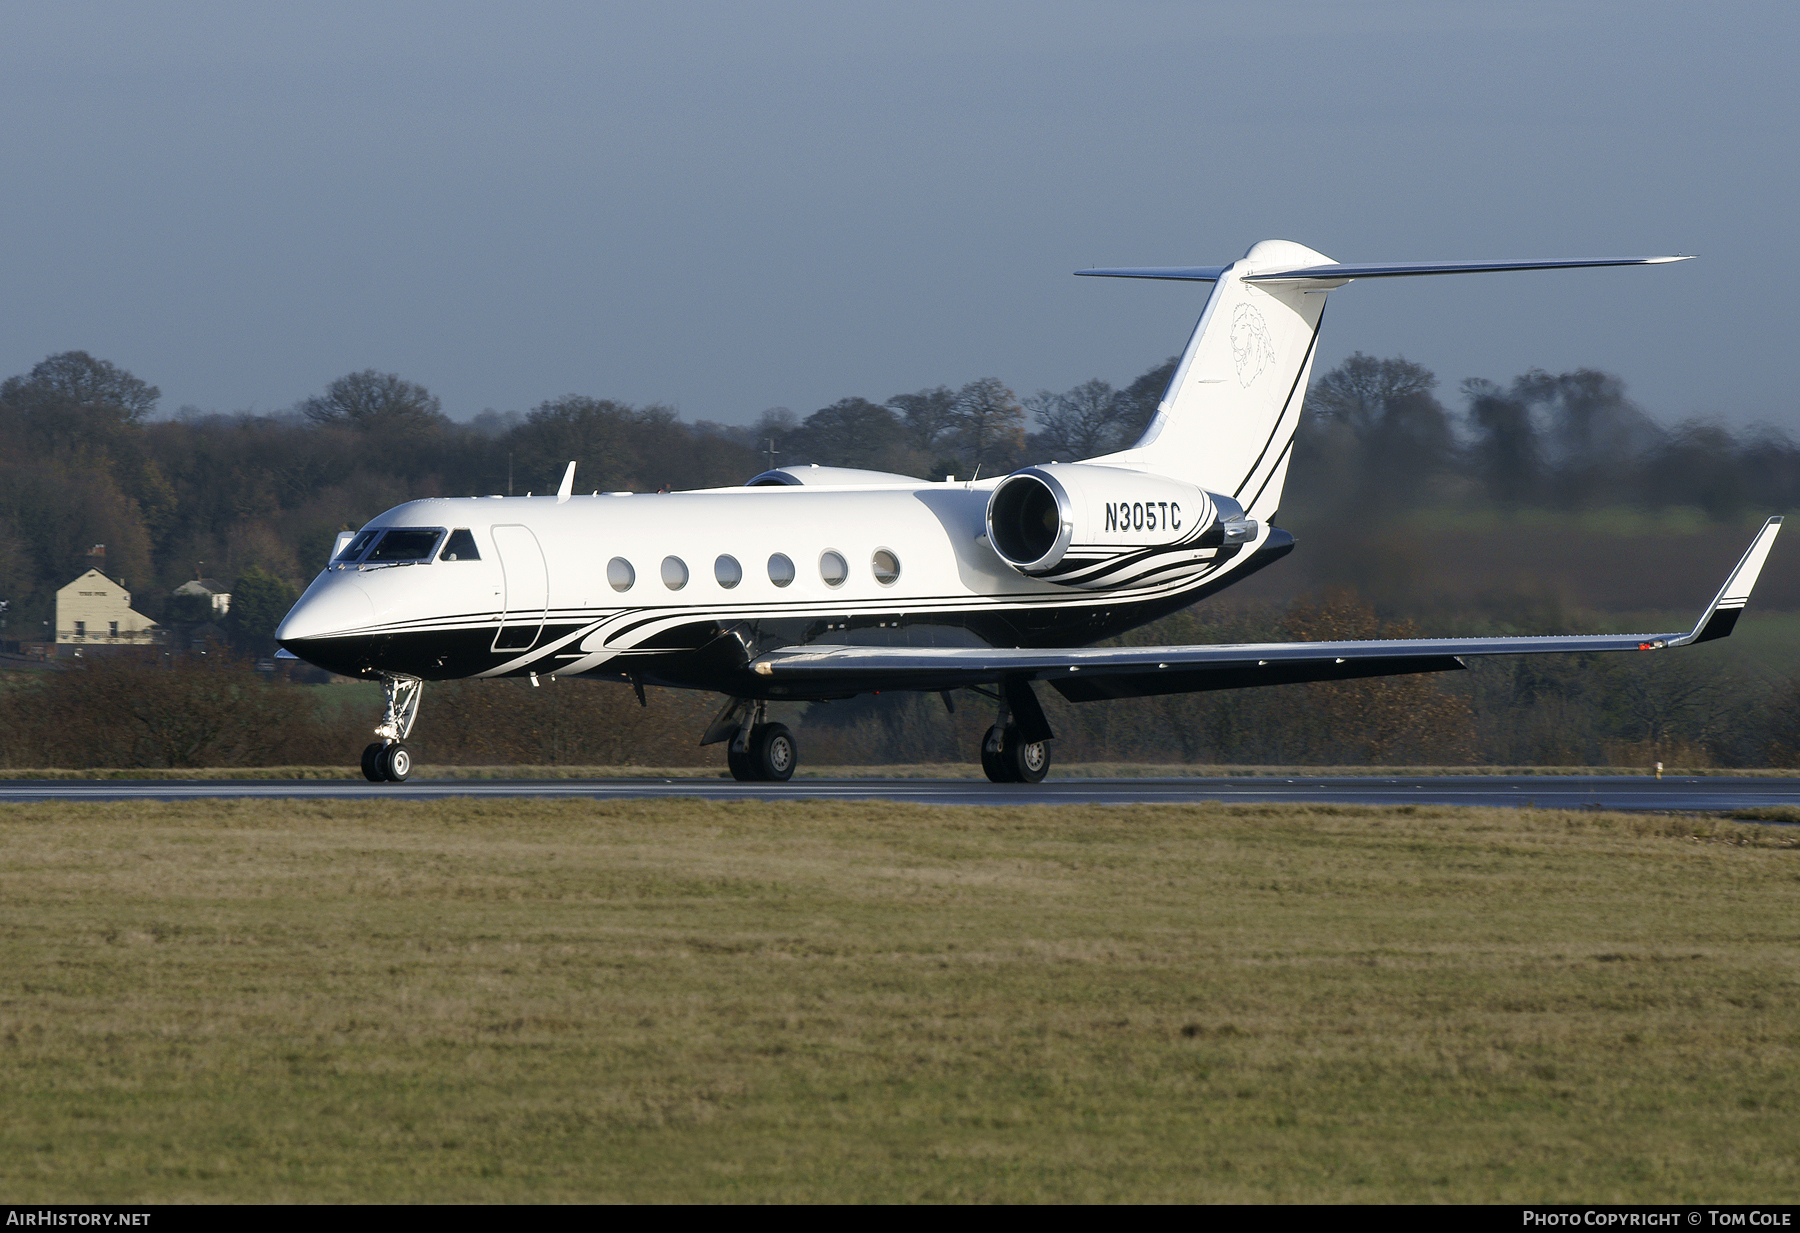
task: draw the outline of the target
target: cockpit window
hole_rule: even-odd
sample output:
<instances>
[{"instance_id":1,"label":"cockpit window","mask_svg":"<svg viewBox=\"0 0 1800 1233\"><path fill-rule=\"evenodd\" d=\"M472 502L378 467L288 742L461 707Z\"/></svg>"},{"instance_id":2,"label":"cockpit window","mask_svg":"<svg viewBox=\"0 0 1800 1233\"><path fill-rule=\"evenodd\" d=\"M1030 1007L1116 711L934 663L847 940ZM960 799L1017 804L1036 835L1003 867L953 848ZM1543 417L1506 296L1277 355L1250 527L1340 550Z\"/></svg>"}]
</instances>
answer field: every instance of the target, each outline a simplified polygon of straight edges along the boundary
<instances>
[{"instance_id":1,"label":"cockpit window","mask_svg":"<svg viewBox=\"0 0 1800 1233\"><path fill-rule=\"evenodd\" d=\"M383 563L417 561L429 561L443 532L443 528L393 528L387 530L368 557L368 563Z\"/></svg>"},{"instance_id":2,"label":"cockpit window","mask_svg":"<svg viewBox=\"0 0 1800 1233\"><path fill-rule=\"evenodd\" d=\"M356 535L335 559L334 563L342 564L357 561L382 532L382 528L365 529Z\"/></svg>"},{"instance_id":3,"label":"cockpit window","mask_svg":"<svg viewBox=\"0 0 1800 1233\"><path fill-rule=\"evenodd\" d=\"M474 561L481 559L470 529L457 529L452 531L438 559L445 561Z\"/></svg>"}]
</instances>

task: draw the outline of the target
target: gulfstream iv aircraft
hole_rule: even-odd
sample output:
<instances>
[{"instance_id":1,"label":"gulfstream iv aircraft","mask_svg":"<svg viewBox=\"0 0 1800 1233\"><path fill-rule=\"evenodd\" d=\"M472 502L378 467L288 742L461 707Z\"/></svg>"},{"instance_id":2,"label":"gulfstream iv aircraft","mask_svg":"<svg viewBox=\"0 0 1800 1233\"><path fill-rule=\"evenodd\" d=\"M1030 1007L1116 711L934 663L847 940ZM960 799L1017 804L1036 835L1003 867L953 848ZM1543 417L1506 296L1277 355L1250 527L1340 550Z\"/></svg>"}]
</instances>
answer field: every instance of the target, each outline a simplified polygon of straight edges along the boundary
<instances>
[{"instance_id":1,"label":"gulfstream iv aircraft","mask_svg":"<svg viewBox=\"0 0 1800 1233\"><path fill-rule=\"evenodd\" d=\"M740 780L788 779L798 760L792 733L764 717L769 701L837 699L877 690L972 691L990 698L996 714L978 753L994 782L1038 782L1047 772L1053 735L1033 687L1044 681L1072 702L1460 669L1471 656L1588 651L1658 651L1726 636L1744 605L1780 526L1771 518L1690 633L1103 648L1088 645L1187 606L1281 559L1296 543L1276 522L1327 293L1356 279L1570 267L1656 264L1683 258L1343 265L1296 243L1264 240L1228 266L1081 270L1084 275L1200 281L1215 284L1153 421L1130 449L1088 460L1047 462L976 482L808 466L770 470L737 487L664 494L573 492L573 462L555 495L416 500L390 510L344 541L277 630L284 651L334 672L383 682L388 705L362 763L370 780L405 780L412 762L406 747L425 681L472 677L585 675L645 684L716 691L728 698L701 743L727 741L730 770Z\"/></svg>"}]
</instances>

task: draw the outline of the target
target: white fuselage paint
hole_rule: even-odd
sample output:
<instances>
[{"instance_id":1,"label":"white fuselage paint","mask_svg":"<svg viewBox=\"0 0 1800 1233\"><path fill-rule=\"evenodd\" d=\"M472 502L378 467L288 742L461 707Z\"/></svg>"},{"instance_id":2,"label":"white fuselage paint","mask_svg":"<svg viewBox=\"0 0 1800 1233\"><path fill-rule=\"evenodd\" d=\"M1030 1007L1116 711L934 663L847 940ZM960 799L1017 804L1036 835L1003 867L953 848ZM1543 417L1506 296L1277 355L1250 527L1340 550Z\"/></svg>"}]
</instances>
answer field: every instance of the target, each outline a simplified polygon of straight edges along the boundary
<instances>
[{"instance_id":1,"label":"white fuselage paint","mask_svg":"<svg viewBox=\"0 0 1800 1233\"><path fill-rule=\"evenodd\" d=\"M663 630L705 619L722 623L783 619L927 622L997 607L1082 607L1158 599L1195 585L1193 577L1099 594L1024 577L994 553L986 538L984 517L995 480L857 487L769 486L658 494L429 499L403 503L368 526L466 528L473 534L482 559L393 565L331 566L319 575L282 624L282 641L488 629L502 658L477 675L494 676L527 671L565 676L594 671ZM635 576L629 590L617 591L608 581L608 564L615 556L628 561ZM849 568L842 584L829 585L821 563L829 552L840 555ZM715 563L723 555L736 559L742 580L728 588L716 578ZM771 580L770 559L776 553L792 561L794 579L784 587ZM677 590L664 582L664 560L670 556L684 564L688 581ZM900 565L897 579L879 582L873 559L888 552ZM543 641L519 630L545 620L564 632ZM1258 545L1252 544L1233 563L1245 561Z\"/></svg>"}]
</instances>

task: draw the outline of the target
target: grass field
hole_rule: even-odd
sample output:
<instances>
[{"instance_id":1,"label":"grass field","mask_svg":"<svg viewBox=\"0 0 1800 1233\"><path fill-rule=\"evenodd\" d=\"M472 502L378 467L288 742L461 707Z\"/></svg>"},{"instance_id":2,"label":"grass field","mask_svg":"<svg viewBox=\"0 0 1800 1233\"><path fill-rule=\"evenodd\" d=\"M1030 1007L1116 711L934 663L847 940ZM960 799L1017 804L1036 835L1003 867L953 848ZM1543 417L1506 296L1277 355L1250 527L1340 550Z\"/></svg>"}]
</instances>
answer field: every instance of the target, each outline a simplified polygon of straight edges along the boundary
<instances>
[{"instance_id":1,"label":"grass field","mask_svg":"<svg viewBox=\"0 0 1800 1233\"><path fill-rule=\"evenodd\" d=\"M1800 837L1792 829L1704 819L1514 811L1268 807L948 809L888 806L476 801L448 803L5 806L0 817L0 1189L10 1202L664 1200L1796 1201L1800 1187Z\"/></svg>"}]
</instances>

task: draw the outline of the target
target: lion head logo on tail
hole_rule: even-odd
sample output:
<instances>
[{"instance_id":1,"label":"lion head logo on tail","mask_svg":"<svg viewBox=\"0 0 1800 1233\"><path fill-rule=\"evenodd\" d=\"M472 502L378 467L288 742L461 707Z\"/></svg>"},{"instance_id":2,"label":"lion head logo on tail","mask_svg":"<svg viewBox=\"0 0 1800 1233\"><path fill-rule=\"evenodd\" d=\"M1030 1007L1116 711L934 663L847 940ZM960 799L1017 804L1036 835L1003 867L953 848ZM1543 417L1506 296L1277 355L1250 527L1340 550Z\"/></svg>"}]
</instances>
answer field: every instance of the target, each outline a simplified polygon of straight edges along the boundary
<instances>
[{"instance_id":1,"label":"lion head logo on tail","mask_svg":"<svg viewBox=\"0 0 1800 1233\"><path fill-rule=\"evenodd\" d=\"M1230 343L1240 385L1247 388L1253 384L1263 371L1272 366L1276 361L1274 340L1264 317L1256 307L1248 304L1239 304L1234 311L1230 333Z\"/></svg>"}]
</instances>

